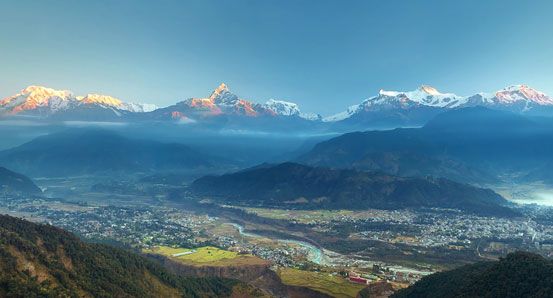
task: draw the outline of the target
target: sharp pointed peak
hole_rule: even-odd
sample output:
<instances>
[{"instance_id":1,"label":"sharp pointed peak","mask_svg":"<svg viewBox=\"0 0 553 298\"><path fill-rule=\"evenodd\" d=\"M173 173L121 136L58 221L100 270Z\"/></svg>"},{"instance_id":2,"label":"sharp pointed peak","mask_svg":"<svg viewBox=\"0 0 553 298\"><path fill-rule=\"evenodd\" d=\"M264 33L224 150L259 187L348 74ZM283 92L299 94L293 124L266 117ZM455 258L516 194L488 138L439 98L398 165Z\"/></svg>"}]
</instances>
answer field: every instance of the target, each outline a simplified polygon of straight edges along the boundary
<instances>
[{"instance_id":1,"label":"sharp pointed peak","mask_svg":"<svg viewBox=\"0 0 553 298\"><path fill-rule=\"evenodd\" d=\"M221 93L221 92L225 91L229 91L228 85L224 82L220 84L214 91L215 92Z\"/></svg>"},{"instance_id":2,"label":"sharp pointed peak","mask_svg":"<svg viewBox=\"0 0 553 298\"><path fill-rule=\"evenodd\" d=\"M211 94L209 98L210 100L214 100L220 96L225 93L230 93L230 91L228 87L225 83L221 83Z\"/></svg>"}]
</instances>

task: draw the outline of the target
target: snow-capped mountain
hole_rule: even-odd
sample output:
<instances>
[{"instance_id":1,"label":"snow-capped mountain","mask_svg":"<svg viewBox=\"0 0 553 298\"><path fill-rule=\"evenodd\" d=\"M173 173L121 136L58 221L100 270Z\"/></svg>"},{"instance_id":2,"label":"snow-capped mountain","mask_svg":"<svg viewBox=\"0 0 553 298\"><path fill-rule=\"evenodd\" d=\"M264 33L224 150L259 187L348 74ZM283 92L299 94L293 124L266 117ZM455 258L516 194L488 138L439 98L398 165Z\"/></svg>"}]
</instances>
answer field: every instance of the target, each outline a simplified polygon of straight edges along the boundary
<instances>
[{"instance_id":1,"label":"snow-capped mountain","mask_svg":"<svg viewBox=\"0 0 553 298\"><path fill-rule=\"evenodd\" d=\"M289 116L299 116L300 114L299 106L297 104L285 101L279 100L269 99L264 105L265 108L271 111L276 115Z\"/></svg>"},{"instance_id":2,"label":"snow-capped mountain","mask_svg":"<svg viewBox=\"0 0 553 298\"><path fill-rule=\"evenodd\" d=\"M151 111L157 108L155 105L147 104L127 103L111 96L95 94L88 94L84 96L75 96L71 91L65 90L57 90L50 88L39 86L29 86L18 93L12 96L0 100L0 114L5 115L26 115L48 117L59 116L64 119L76 111L80 116L83 109L92 113L92 110L105 112L102 118L110 114L117 116L130 112L135 113L139 113ZM95 115L87 115L86 119L93 119Z\"/></svg>"},{"instance_id":3,"label":"snow-capped mountain","mask_svg":"<svg viewBox=\"0 0 553 298\"><path fill-rule=\"evenodd\" d=\"M513 85L498 91L492 94L485 93L481 93L468 97L465 106L475 106L480 105L514 112L530 114L548 114L553 111L553 98L552 98L544 93L536 90L525 85Z\"/></svg>"},{"instance_id":4,"label":"snow-capped mountain","mask_svg":"<svg viewBox=\"0 0 553 298\"><path fill-rule=\"evenodd\" d=\"M275 116L289 116L298 117L309 120L315 121L319 121L322 119L321 115L314 113L302 113L299 108L298 104L286 101L280 100L270 99L262 106L265 108L273 112Z\"/></svg>"},{"instance_id":5,"label":"snow-capped mountain","mask_svg":"<svg viewBox=\"0 0 553 298\"><path fill-rule=\"evenodd\" d=\"M240 98L235 94L231 92L226 84L222 83L206 98L191 98L180 102L174 105L156 110L153 114L157 114L154 118L161 119L169 117L176 120L183 120L189 123L195 123L207 118L236 117L248 118L271 117L279 116L300 118L302 115L297 104L285 101L271 99L264 103L257 103L244 99Z\"/></svg>"},{"instance_id":6,"label":"snow-capped mountain","mask_svg":"<svg viewBox=\"0 0 553 298\"><path fill-rule=\"evenodd\" d=\"M406 92L388 91L380 90L378 96L365 100L360 106L360 108L367 109L371 109L372 107L381 106L406 108L419 105L444 108L452 108L462 106L465 102L465 98L451 93L441 93L435 88L427 85L423 85L414 91Z\"/></svg>"},{"instance_id":7,"label":"snow-capped mountain","mask_svg":"<svg viewBox=\"0 0 553 298\"><path fill-rule=\"evenodd\" d=\"M136 103L132 103L124 102L116 98L107 95L93 94L88 94L85 96L77 96L76 98L80 104L99 105L106 107L111 107L116 108L120 110L137 113L149 112L157 109L157 106L153 104Z\"/></svg>"},{"instance_id":8,"label":"snow-capped mountain","mask_svg":"<svg viewBox=\"0 0 553 298\"><path fill-rule=\"evenodd\" d=\"M531 88L525 85L514 85L493 93L480 93L470 96L461 96L451 93L441 93L435 88L427 85L423 85L414 91L405 92L380 90L377 96L366 99L360 104L349 107L346 111L324 118L324 122L354 121L360 118L367 120L371 118L380 120L385 119L390 120L394 117L408 125L414 113L420 120L425 120L439 112L448 109L476 106L485 106L497 109L507 110L518 113L553 113L553 99L544 93Z\"/></svg>"},{"instance_id":9,"label":"snow-capped mountain","mask_svg":"<svg viewBox=\"0 0 553 298\"><path fill-rule=\"evenodd\" d=\"M377 96L372 97L365 100L360 104L349 107L346 111L324 118L324 121L331 122L344 120L360 113L399 109L402 110L424 106L436 108L452 108L459 107L466 103L466 98L450 93L441 93L435 88L427 85L423 85L414 91L404 92L380 90Z\"/></svg>"},{"instance_id":10,"label":"snow-capped mountain","mask_svg":"<svg viewBox=\"0 0 553 298\"><path fill-rule=\"evenodd\" d=\"M0 111L12 114L24 113L28 111L42 111L46 112L51 111L52 113L67 108L70 99L73 98L73 94L67 90L56 90L49 88L38 86L29 86L17 94L0 100Z\"/></svg>"},{"instance_id":11,"label":"snow-capped mountain","mask_svg":"<svg viewBox=\"0 0 553 298\"><path fill-rule=\"evenodd\" d=\"M255 117L261 114L270 113L263 105L253 103L244 99L241 99L230 91L226 84L222 83L213 91L209 97L205 98L191 98L178 103L175 105L164 108L161 110L172 110L171 113L178 112L179 119L183 116L190 118L202 118L223 115L238 115Z\"/></svg>"},{"instance_id":12,"label":"snow-capped mountain","mask_svg":"<svg viewBox=\"0 0 553 298\"><path fill-rule=\"evenodd\" d=\"M524 85L514 85L492 93L480 93L470 96L460 96L453 93L444 93L431 86L423 85L412 91L394 91L380 90L376 95L366 99L359 104L351 106L345 111L325 118L313 113L302 113L298 105L289 101L270 99L263 103L246 100L231 92L227 85L222 83L207 97L190 98L164 108L158 108L154 105L129 103L108 95L92 94L78 96L67 90L59 90L38 86L29 86L17 94L0 100L0 116L30 116L55 120L143 122L148 121L167 121L220 129L227 128L237 130L291 130L344 131L415 126L422 126L435 116L447 110L467 107L480 106L530 115L553 115L553 98L541 92Z\"/></svg>"}]
</instances>

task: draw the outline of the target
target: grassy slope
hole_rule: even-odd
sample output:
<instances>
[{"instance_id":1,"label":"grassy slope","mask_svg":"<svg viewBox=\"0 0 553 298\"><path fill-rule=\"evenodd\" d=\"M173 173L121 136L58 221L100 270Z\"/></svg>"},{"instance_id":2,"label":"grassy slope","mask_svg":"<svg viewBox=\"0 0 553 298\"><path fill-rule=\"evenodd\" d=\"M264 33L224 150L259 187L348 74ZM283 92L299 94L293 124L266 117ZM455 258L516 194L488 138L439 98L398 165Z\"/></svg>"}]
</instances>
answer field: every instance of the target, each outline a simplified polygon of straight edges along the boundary
<instances>
[{"instance_id":1,"label":"grassy slope","mask_svg":"<svg viewBox=\"0 0 553 298\"><path fill-rule=\"evenodd\" d=\"M192 249L182 248L174 248L165 246L161 246L148 250L144 250L145 253L151 253L160 254L187 264L198 265L223 266L236 265L234 266L244 265L266 264L266 261L251 255L244 255L210 246L198 248L194 249L195 252L185 255L175 257L172 255L179 253L190 251L192 251Z\"/></svg>"},{"instance_id":2,"label":"grassy slope","mask_svg":"<svg viewBox=\"0 0 553 298\"><path fill-rule=\"evenodd\" d=\"M363 285L355 284L342 277L330 275L329 273L321 272L313 272L290 268L280 268L278 273L284 284L290 285L307 287L320 292L336 297L344 298L351 297L356 297L357 293L366 287Z\"/></svg>"}]
</instances>

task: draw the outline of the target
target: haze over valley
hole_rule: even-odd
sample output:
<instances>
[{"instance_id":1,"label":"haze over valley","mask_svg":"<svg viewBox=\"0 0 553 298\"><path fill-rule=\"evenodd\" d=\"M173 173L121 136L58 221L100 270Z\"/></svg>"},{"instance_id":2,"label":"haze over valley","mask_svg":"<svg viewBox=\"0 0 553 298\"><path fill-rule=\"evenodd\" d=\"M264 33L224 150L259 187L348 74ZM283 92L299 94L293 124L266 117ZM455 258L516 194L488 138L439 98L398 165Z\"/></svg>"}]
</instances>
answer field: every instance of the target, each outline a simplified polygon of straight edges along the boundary
<instances>
[{"instance_id":1,"label":"haze over valley","mask_svg":"<svg viewBox=\"0 0 553 298\"><path fill-rule=\"evenodd\" d=\"M280 298L449 297L553 297L553 81L552 3L541 1L321 1L131 1L20 1L2 2L0 76L0 297L276 297Z\"/></svg>"}]
</instances>

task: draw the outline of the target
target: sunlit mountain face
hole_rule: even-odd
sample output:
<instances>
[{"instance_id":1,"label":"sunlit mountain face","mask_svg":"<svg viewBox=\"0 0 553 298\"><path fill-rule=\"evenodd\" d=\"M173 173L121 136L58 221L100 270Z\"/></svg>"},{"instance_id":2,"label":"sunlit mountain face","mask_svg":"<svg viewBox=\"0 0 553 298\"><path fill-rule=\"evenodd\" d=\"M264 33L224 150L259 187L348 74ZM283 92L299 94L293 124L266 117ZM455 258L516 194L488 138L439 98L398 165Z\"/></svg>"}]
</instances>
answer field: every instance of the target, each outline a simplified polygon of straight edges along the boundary
<instances>
[{"instance_id":1,"label":"sunlit mountain face","mask_svg":"<svg viewBox=\"0 0 553 298\"><path fill-rule=\"evenodd\" d=\"M494 93L480 93L470 96L461 96L451 93L441 93L435 88L427 85L423 85L414 91L404 92L380 90L379 94L364 101L361 104L351 107L345 112L326 118L327 121L339 121L347 118L355 114L359 114L364 112L388 110L404 110L420 108L434 108L443 109L460 108L474 106L486 106L509 110L522 113L539 112L540 108L549 108L553 106L553 99L547 95L541 92L524 85L518 85L510 86Z\"/></svg>"},{"instance_id":2,"label":"sunlit mountain face","mask_svg":"<svg viewBox=\"0 0 553 298\"><path fill-rule=\"evenodd\" d=\"M209 118L226 117L249 118L267 118L284 117L299 118L308 120L312 119L312 115L305 115L301 113L297 104L281 100L270 99L265 103L256 103L239 97L230 91L227 85L222 82L212 93L208 98L190 98L168 107L159 109L152 114L152 118L167 120L170 119L196 123L205 120L209 121Z\"/></svg>"},{"instance_id":3,"label":"sunlit mountain face","mask_svg":"<svg viewBox=\"0 0 553 298\"><path fill-rule=\"evenodd\" d=\"M50 88L39 86L29 86L19 93L9 97L5 98L0 101L0 111L6 115L25 115L45 117L54 117L70 113L81 110L89 110L88 114L93 115L95 109L110 111L115 117L125 113L141 113L157 109L156 105L145 104L126 103L112 96L96 94L88 94L84 96L75 96L71 91L65 90L57 90ZM87 118L84 114L82 117Z\"/></svg>"},{"instance_id":4,"label":"sunlit mountain face","mask_svg":"<svg viewBox=\"0 0 553 298\"><path fill-rule=\"evenodd\" d=\"M553 38L553 1L373 1L221 0L199 1L0 1L0 297L51 297L378 298L553 297Z\"/></svg>"},{"instance_id":5,"label":"sunlit mountain face","mask_svg":"<svg viewBox=\"0 0 553 298\"><path fill-rule=\"evenodd\" d=\"M284 127L305 131L338 131L343 132L351 130L424 125L426 121L446 110L477 106L481 106L523 114L545 116L553 113L553 98L526 85L514 85L492 93L480 93L469 96L462 96L451 93L445 93L429 85L423 85L412 91L396 91L380 90L378 94L350 107L346 111L324 118L317 114L302 112L297 104L287 101L270 99L264 103L260 103L242 98L232 92L226 84L222 83L207 97L196 97L187 99L166 107L158 108L154 105L130 103L108 95L92 94L77 96L67 90L59 90L38 86L29 86L17 94L5 98L0 101L0 113L5 117L32 116L41 119L63 120L137 122L159 121L186 124L193 124L197 127L216 124L219 129L228 126L233 129L260 130L270 131L282 123Z\"/></svg>"},{"instance_id":6,"label":"sunlit mountain face","mask_svg":"<svg viewBox=\"0 0 553 298\"><path fill-rule=\"evenodd\" d=\"M509 251L524 250L550 257L553 237L551 210L553 151L553 98L526 85L514 85L495 92L464 96L423 85L412 91L383 90L341 113L327 117L302 112L296 103L280 100L255 101L233 93L226 84L221 84L205 97L192 97L165 107L130 103L113 96L97 94L76 95L71 91L32 86L0 101L0 146L0 210L66 229L91 242L105 242L133 250L143 256L123 254L94 245L108 259L139 264L152 261L189 280L183 283L154 267L144 280L152 282L155 271L174 287L156 289L173 291L198 276L233 287L202 283L210 297L259 297L262 292L278 297L359 297L381 293L382 298L423 279L422 291L435 291L443 284L424 277L445 269L505 256ZM17 230L21 239L40 240L30 251L25 243L5 246L5 269L0 274L0 297L3 292L1 279L8 275L16 285L34 285L40 276L19 264L52 265L52 276L76 276L74 267L83 256L57 245L47 250L34 231L45 227L29 225L27 233L11 225L12 219L5 216L0 232ZM515 254L510 261L463 267L478 273L480 268L531 262L548 267L537 255ZM112 292L111 281L126 280L117 266L107 274L106 284ZM33 258L37 251L61 262L43 262ZM61 284L58 279L47 277L41 286ZM134 297L148 297L148 287ZM103 269L92 267L94 275ZM324 286L312 287L313 280ZM80 278L80 285L91 284ZM465 275L463 270L451 273ZM55 293L59 288L46 288ZM409 295L410 290L397 292Z\"/></svg>"}]
</instances>

